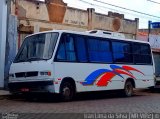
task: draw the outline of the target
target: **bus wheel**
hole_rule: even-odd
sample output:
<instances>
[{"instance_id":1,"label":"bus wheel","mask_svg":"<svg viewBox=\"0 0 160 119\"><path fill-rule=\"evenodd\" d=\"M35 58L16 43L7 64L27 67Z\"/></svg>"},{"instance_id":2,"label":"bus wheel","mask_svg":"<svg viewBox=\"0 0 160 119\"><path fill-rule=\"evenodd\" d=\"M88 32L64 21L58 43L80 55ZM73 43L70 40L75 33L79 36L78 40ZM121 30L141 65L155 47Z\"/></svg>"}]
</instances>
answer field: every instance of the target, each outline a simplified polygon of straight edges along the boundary
<instances>
[{"instance_id":1,"label":"bus wheel","mask_svg":"<svg viewBox=\"0 0 160 119\"><path fill-rule=\"evenodd\" d=\"M124 91L124 96L129 97L131 97L133 94L133 85L131 81L127 81L125 84Z\"/></svg>"},{"instance_id":2,"label":"bus wheel","mask_svg":"<svg viewBox=\"0 0 160 119\"><path fill-rule=\"evenodd\" d=\"M150 89L149 90L152 92L156 91L155 90L155 87L153 86L148 88Z\"/></svg>"},{"instance_id":3,"label":"bus wheel","mask_svg":"<svg viewBox=\"0 0 160 119\"><path fill-rule=\"evenodd\" d=\"M67 82L62 82L60 92L61 97L62 101L71 101L73 99L74 93L74 88L71 83Z\"/></svg>"}]
</instances>

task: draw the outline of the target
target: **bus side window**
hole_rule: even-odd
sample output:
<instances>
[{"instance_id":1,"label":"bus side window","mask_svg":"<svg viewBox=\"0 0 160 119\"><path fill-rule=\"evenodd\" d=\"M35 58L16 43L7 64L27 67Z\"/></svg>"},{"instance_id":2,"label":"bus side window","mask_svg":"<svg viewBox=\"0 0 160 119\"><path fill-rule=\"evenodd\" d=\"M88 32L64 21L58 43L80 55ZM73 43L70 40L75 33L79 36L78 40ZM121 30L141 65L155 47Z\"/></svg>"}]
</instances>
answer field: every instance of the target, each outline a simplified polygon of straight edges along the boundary
<instances>
[{"instance_id":1,"label":"bus side window","mask_svg":"<svg viewBox=\"0 0 160 119\"><path fill-rule=\"evenodd\" d=\"M102 39L104 40L100 40L98 46L99 44L99 57L101 62L113 62L112 54L111 49L110 42L106 39Z\"/></svg>"},{"instance_id":2,"label":"bus side window","mask_svg":"<svg viewBox=\"0 0 160 119\"><path fill-rule=\"evenodd\" d=\"M74 42L73 37L69 34L66 34L62 35L60 42L58 51L57 56L57 58L55 58L59 61L76 61L75 52L74 46Z\"/></svg>"},{"instance_id":3,"label":"bus side window","mask_svg":"<svg viewBox=\"0 0 160 119\"><path fill-rule=\"evenodd\" d=\"M77 54L77 60L80 62L87 62L87 54L85 44L85 38L82 36L76 36L75 39L76 48Z\"/></svg>"},{"instance_id":4,"label":"bus side window","mask_svg":"<svg viewBox=\"0 0 160 119\"><path fill-rule=\"evenodd\" d=\"M94 38L90 37L89 37L87 41L88 47L88 51L89 61L92 62L100 62L104 63L108 62L112 62L112 57L110 45L109 41L107 41L107 39Z\"/></svg>"},{"instance_id":5,"label":"bus side window","mask_svg":"<svg viewBox=\"0 0 160 119\"><path fill-rule=\"evenodd\" d=\"M67 61L76 61L75 51L74 46L74 40L72 36L68 34L67 35L65 41L66 41L65 44L66 51Z\"/></svg>"},{"instance_id":6,"label":"bus side window","mask_svg":"<svg viewBox=\"0 0 160 119\"><path fill-rule=\"evenodd\" d=\"M60 41L58 50L56 59L59 61L63 61L66 60L66 56L65 47L65 41L63 37L62 36Z\"/></svg>"},{"instance_id":7,"label":"bus side window","mask_svg":"<svg viewBox=\"0 0 160 119\"><path fill-rule=\"evenodd\" d=\"M147 64L151 64L151 53L149 45L141 45L141 54L143 58L142 58L144 63Z\"/></svg>"},{"instance_id":8,"label":"bus side window","mask_svg":"<svg viewBox=\"0 0 160 119\"><path fill-rule=\"evenodd\" d=\"M137 64L151 64L152 62L151 53L150 46L145 44L135 43L133 45L134 58L134 62Z\"/></svg>"},{"instance_id":9,"label":"bus side window","mask_svg":"<svg viewBox=\"0 0 160 119\"><path fill-rule=\"evenodd\" d=\"M112 42L113 53L114 61L117 62L132 63L133 61L131 49L131 47L130 43L125 42L121 42L117 41L119 42Z\"/></svg>"}]
</instances>

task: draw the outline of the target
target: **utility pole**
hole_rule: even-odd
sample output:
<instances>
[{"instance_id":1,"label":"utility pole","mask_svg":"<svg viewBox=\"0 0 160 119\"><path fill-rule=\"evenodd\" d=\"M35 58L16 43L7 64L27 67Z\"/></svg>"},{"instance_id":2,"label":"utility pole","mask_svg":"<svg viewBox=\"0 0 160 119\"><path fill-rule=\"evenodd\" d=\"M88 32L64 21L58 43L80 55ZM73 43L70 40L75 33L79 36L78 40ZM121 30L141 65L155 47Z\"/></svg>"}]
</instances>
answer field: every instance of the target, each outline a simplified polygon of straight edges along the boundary
<instances>
[{"instance_id":1,"label":"utility pole","mask_svg":"<svg viewBox=\"0 0 160 119\"><path fill-rule=\"evenodd\" d=\"M149 37L151 30L151 23L153 22L149 21L148 22L148 43L149 41Z\"/></svg>"},{"instance_id":2,"label":"utility pole","mask_svg":"<svg viewBox=\"0 0 160 119\"><path fill-rule=\"evenodd\" d=\"M4 75L5 59L5 52L6 40L6 36L7 20L7 0L0 0L0 88L4 88Z\"/></svg>"}]
</instances>

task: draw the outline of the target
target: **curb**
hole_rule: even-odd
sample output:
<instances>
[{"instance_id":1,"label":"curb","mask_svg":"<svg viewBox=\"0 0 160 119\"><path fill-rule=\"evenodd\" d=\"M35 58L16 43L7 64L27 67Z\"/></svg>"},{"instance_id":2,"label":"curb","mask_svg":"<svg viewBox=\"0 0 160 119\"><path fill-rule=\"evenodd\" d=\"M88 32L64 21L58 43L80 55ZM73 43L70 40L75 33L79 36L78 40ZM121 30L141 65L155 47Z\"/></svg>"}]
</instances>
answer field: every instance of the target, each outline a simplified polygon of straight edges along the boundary
<instances>
[{"instance_id":1,"label":"curb","mask_svg":"<svg viewBox=\"0 0 160 119\"><path fill-rule=\"evenodd\" d=\"M0 100L8 99L10 96L10 94L6 95L0 95Z\"/></svg>"},{"instance_id":2,"label":"curb","mask_svg":"<svg viewBox=\"0 0 160 119\"><path fill-rule=\"evenodd\" d=\"M8 90L0 90L0 100L6 99L9 98L10 94L11 95Z\"/></svg>"}]
</instances>

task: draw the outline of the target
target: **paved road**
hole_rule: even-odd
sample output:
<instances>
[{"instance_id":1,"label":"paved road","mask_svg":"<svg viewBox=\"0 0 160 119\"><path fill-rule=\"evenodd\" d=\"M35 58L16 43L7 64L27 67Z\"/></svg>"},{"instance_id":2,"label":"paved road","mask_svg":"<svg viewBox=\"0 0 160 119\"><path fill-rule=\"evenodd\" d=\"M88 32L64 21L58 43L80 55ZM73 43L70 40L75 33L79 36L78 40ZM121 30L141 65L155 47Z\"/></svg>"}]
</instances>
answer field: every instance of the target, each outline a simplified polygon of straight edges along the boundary
<instances>
[{"instance_id":1,"label":"paved road","mask_svg":"<svg viewBox=\"0 0 160 119\"><path fill-rule=\"evenodd\" d=\"M159 92L153 93L147 90L143 90L139 91L136 91L134 96L129 98L122 97L117 95L118 94L114 92L96 93L91 93L79 94L75 100L71 102L58 102L58 100L53 100L53 97L42 96L41 98L35 99L32 101L28 101L22 98L16 97L12 98L2 99L0 101L0 112L3 113L103 113L110 112L123 113L128 112L132 113L136 112L143 113L149 113L153 112L156 113L160 113L160 94Z\"/></svg>"}]
</instances>

